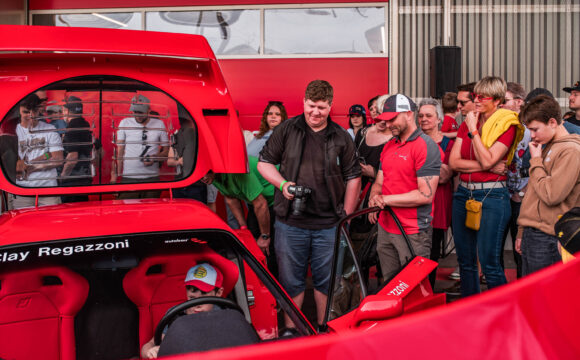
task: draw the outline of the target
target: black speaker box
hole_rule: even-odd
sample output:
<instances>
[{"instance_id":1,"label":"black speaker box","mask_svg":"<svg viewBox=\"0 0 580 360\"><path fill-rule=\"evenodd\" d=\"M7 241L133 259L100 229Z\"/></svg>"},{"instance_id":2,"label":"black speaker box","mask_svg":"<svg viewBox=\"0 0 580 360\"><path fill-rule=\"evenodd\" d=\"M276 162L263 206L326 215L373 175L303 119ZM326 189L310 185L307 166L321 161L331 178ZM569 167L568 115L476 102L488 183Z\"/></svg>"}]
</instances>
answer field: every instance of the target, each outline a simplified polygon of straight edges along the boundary
<instances>
[{"instance_id":1,"label":"black speaker box","mask_svg":"<svg viewBox=\"0 0 580 360\"><path fill-rule=\"evenodd\" d=\"M457 86L461 84L461 48L456 46L437 46L430 49L429 54L430 92L431 97L440 99L447 92L457 92Z\"/></svg>"}]
</instances>

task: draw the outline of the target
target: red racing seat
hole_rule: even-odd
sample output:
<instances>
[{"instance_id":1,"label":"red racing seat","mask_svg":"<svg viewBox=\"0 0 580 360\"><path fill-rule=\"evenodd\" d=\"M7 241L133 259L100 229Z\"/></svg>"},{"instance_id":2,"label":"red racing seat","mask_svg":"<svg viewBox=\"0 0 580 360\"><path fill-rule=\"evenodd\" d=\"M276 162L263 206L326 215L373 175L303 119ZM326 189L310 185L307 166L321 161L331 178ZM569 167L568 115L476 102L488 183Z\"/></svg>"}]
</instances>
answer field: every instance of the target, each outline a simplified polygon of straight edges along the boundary
<instances>
[{"instance_id":1,"label":"red racing seat","mask_svg":"<svg viewBox=\"0 0 580 360\"><path fill-rule=\"evenodd\" d=\"M218 267L223 275L224 298L232 290L236 283L239 275L239 270L236 264L226 259L209 248L206 247L196 253L167 255L157 255L142 259L138 266L129 271L123 280L123 287L129 299L139 308L139 339L141 347L152 338L157 325L169 308L186 301L186 294L184 282L187 271L198 263L208 262Z\"/></svg>"},{"instance_id":2,"label":"red racing seat","mask_svg":"<svg viewBox=\"0 0 580 360\"><path fill-rule=\"evenodd\" d=\"M75 348L74 317L84 304L88 294L89 288L88 282L80 275L64 267L55 266L26 270L2 272L0 276L0 358L7 359L37 359L72 360L76 359Z\"/></svg>"}]
</instances>

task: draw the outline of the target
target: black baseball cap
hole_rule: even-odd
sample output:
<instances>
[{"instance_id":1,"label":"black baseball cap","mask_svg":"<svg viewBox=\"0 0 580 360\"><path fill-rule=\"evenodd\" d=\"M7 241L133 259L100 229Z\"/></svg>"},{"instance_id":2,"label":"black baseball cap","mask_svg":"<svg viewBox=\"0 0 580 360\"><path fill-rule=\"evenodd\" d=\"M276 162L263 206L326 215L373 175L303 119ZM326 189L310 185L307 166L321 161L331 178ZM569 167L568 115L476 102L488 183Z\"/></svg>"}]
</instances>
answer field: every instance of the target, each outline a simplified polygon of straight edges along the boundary
<instances>
[{"instance_id":1,"label":"black baseball cap","mask_svg":"<svg viewBox=\"0 0 580 360\"><path fill-rule=\"evenodd\" d=\"M365 109L362 105L358 104L354 104L356 105L352 105L349 110L349 116L354 115L361 115L362 117L366 117L366 111Z\"/></svg>"},{"instance_id":2,"label":"black baseball cap","mask_svg":"<svg viewBox=\"0 0 580 360\"><path fill-rule=\"evenodd\" d=\"M65 105L64 106L71 112L77 114L81 114L83 111L83 107L82 100L79 98L75 96L69 96L66 101Z\"/></svg>"},{"instance_id":3,"label":"black baseball cap","mask_svg":"<svg viewBox=\"0 0 580 360\"><path fill-rule=\"evenodd\" d=\"M571 93L573 91L580 91L580 81L576 81L572 87L567 87L563 88L563 92L564 91L568 93Z\"/></svg>"}]
</instances>

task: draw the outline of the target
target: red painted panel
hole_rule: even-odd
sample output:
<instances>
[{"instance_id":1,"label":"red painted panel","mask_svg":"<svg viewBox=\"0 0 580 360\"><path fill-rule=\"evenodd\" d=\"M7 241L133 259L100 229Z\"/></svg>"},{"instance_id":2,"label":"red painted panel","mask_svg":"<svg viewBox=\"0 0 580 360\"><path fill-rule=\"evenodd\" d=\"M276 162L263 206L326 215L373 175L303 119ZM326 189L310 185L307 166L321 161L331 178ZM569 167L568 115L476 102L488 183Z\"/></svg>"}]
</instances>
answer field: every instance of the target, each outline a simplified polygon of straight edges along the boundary
<instances>
[{"instance_id":1,"label":"red painted panel","mask_svg":"<svg viewBox=\"0 0 580 360\"><path fill-rule=\"evenodd\" d=\"M352 104L359 103L366 107L368 100L374 96L386 93L388 89L388 58L317 58L315 59L223 59L218 61L221 67L236 108L239 112L242 128L257 131L263 110L269 100L278 100L283 102L290 117L302 113L304 92L307 85L311 80L322 79L329 81L334 86L334 99L331 115L333 120L344 126L348 126L347 115L348 109Z\"/></svg>"},{"instance_id":2,"label":"red painted panel","mask_svg":"<svg viewBox=\"0 0 580 360\"><path fill-rule=\"evenodd\" d=\"M20 11L24 10L24 4L22 0L4 0L0 1L0 10L5 11Z\"/></svg>"},{"instance_id":3,"label":"red painted panel","mask_svg":"<svg viewBox=\"0 0 580 360\"><path fill-rule=\"evenodd\" d=\"M129 8L152 7L189 6L210 6L243 5L270 4L297 4L320 3L367 3L373 1L355 0L323 0L313 1L287 0L282 2L279 0L226 0L217 5L215 1L209 0L125 0L121 2L117 0L101 0L97 3L87 1L85 2L77 0L29 0L29 10L66 9L110 8Z\"/></svg>"}]
</instances>

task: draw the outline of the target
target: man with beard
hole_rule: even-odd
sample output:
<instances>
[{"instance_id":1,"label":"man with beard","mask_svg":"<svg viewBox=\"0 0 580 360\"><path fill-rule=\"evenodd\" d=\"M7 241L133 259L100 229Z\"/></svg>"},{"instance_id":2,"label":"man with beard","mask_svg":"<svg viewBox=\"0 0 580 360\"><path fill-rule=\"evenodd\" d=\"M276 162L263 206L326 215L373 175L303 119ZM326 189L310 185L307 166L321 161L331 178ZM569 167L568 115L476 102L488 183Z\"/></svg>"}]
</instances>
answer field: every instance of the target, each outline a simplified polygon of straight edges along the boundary
<instances>
[{"instance_id":1,"label":"man with beard","mask_svg":"<svg viewBox=\"0 0 580 360\"><path fill-rule=\"evenodd\" d=\"M443 153L435 142L418 128L415 121L415 114L417 107L413 101L403 94L395 94L385 101L383 111L377 118L385 121L395 138L385 144L381 157L381 164L370 194L369 207L379 206L380 208L391 207L400 221L413 247L415 254L426 258L430 256L432 232L432 203L438 184ZM393 219L388 213L383 211L378 217L378 227L377 250L384 280L388 280L411 258L411 253L401 232ZM371 213L368 219L373 223L377 222L377 213Z\"/></svg>"},{"instance_id":2,"label":"man with beard","mask_svg":"<svg viewBox=\"0 0 580 360\"><path fill-rule=\"evenodd\" d=\"M164 123L160 120L150 116L150 102L148 98L142 95L137 95L132 98L129 111L133 113L134 117L128 117L120 121L117 134L117 146L116 163L112 170L111 177L111 183L117 183L118 175L122 175L121 183L129 183L158 182L161 159L167 157L169 146L168 137ZM160 191L145 191L141 192L123 193L118 196L122 199L137 198L155 198L160 196Z\"/></svg>"}]
</instances>

